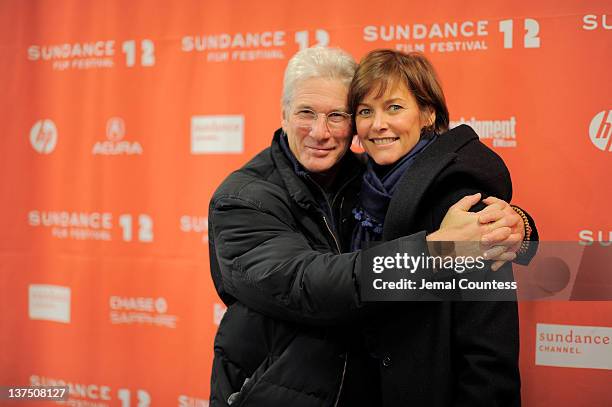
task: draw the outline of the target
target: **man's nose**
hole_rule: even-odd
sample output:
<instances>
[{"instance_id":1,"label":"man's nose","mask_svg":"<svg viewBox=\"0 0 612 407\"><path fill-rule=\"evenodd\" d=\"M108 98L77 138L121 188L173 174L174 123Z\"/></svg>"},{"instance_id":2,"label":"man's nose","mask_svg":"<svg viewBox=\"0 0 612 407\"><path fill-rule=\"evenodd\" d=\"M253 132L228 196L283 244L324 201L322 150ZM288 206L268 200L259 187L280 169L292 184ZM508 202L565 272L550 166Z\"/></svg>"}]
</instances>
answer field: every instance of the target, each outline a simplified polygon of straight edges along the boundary
<instances>
[{"instance_id":1,"label":"man's nose","mask_svg":"<svg viewBox=\"0 0 612 407\"><path fill-rule=\"evenodd\" d=\"M327 117L322 114L318 114L312 125L312 128L310 134L313 137L317 139L324 139L329 137L330 133L327 124Z\"/></svg>"}]
</instances>

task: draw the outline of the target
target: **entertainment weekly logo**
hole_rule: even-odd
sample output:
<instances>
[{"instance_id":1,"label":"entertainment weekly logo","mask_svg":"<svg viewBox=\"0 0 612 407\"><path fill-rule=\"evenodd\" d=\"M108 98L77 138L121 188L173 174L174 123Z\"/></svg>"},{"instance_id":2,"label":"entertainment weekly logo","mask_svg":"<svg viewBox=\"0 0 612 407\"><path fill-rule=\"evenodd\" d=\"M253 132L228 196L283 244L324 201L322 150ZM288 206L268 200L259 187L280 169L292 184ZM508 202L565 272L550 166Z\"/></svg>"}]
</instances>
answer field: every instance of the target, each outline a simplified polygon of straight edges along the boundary
<instances>
[{"instance_id":1,"label":"entertainment weekly logo","mask_svg":"<svg viewBox=\"0 0 612 407\"><path fill-rule=\"evenodd\" d=\"M163 297L132 297L110 296L109 301L110 312L109 313L110 323L120 325L146 325L174 329L176 328L178 318L176 315L168 314L168 301Z\"/></svg>"},{"instance_id":2,"label":"entertainment weekly logo","mask_svg":"<svg viewBox=\"0 0 612 407\"><path fill-rule=\"evenodd\" d=\"M605 151L612 152L612 110L605 110L596 114L591 121L589 127L589 136L594 146L600 150Z\"/></svg>"},{"instance_id":3,"label":"entertainment weekly logo","mask_svg":"<svg viewBox=\"0 0 612 407\"><path fill-rule=\"evenodd\" d=\"M155 45L153 41L148 39L137 40L133 39L124 40L120 43L112 39L100 39L90 41L70 42L55 44L33 44L27 47L27 60L33 63L48 66L57 71L75 70L108 69L120 66L131 68L138 66L151 67L155 65Z\"/></svg>"},{"instance_id":4,"label":"entertainment weekly logo","mask_svg":"<svg viewBox=\"0 0 612 407\"><path fill-rule=\"evenodd\" d=\"M376 48L392 48L405 52L440 53L473 52L481 52L496 48L510 49L515 48L540 48L540 29L538 20L531 18L516 18L497 21L481 20L460 20L425 22L401 22L396 24L378 25L367 25L362 28L362 39L367 43L376 43ZM514 36L515 30L522 34ZM522 41L515 43L519 37Z\"/></svg>"},{"instance_id":5,"label":"entertainment weekly logo","mask_svg":"<svg viewBox=\"0 0 612 407\"><path fill-rule=\"evenodd\" d=\"M199 234L201 243L206 244L208 243L208 219L206 216L190 215L184 215L180 217L179 224L179 228L181 232L189 234L195 234L197 237Z\"/></svg>"},{"instance_id":6,"label":"entertainment weekly logo","mask_svg":"<svg viewBox=\"0 0 612 407\"><path fill-rule=\"evenodd\" d=\"M228 115L218 116L191 116L191 154L239 154L244 152L244 115Z\"/></svg>"},{"instance_id":7,"label":"entertainment weekly logo","mask_svg":"<svg viewBox=\"0 0 612 407\"><path fill-rule=\"evenodd\" d=\"M34 320L43 320L64 323L70 323L71 317L71 291L70 287L54 285L40 284L30 284L28 288L28 301L29 319Z\"/></svg>"},{"instance_id":8,"label":"entertainment weekly logo","mask_svg":"<svg viewBox=\"0 0 612 407\"><path fill-rule=\"evenodd\" d=\"M56 378L35 374L31 374L29 380L29 385L34 387L45 386L59 386L68 388L68 400L62 402L57 404L73 406L100 407L107 407L119 405L124 406L130 406L149 407L152 403L150 394L147 390L139 389L120 388L114 389L110 386L105 384L87 382L71 381L60 378Z\"/></svg>"},{"instance_id":9,"label":"entertainment weekly logo","mask_svg":"<svg viewBox=\"0 0 612 407\"><path fill-rule=\"evenodd\" d=\"M195 35L184 35L181 40L181 51L185 53L196 53L201 54L205 57L207 62L215 63L234 62L250 62L260 60L282 60L295 51L291 50L296 44L301 49L313 46L328 46L331 39L327 30L318 27L318 29L290 32L282 30L267 30L255 32L239 32L207 33Z\"/></svg>"},{"instance_id":10,"label":"entertainment weekly logo","mask_svg":"<svg viewBox=\"0 0 612 407\"><path fill-rule=\"evenodd\" d=\"M30 130L30 142L34 150L41 154L49 154L53 152L57 143L58 135L57 127L53 121L49 119L43 119L37 121Z\"/></svg>"},{"instance_id":11,"label":"entertainment weekly logo","mask_svg":"<svg viewBox=\"0 0 612 407\"><path fill-rule=\"evenodd\" d=\"M473 117L467 120L462 116L458 121L450 121L450 127L453 128L463 124L470 125L479 136L481 140L490 140L492 147L507 148L517 148L517 141L516 128L517 122L516 117L512 116L506 119L483 120L479 120Z\"/></svg>"},{"instance_id":12,"label":"entertainment weekly logo","mask_svg":"<svg viewBox=\"0 0 612 407\"><path fill-rule=\"evenodd\" d=\"M606 327L542 324L538 323L536 331L536 365L547 366L602 369L612 370L612 328Z\"/></svg>"},{"instance_id":13,"label":"entertainment weekly logo","mask_svg":"<svg viewBox=\"0 0 612 407\"><path fill-rule=\"evenodd\" d=\"M95 143L92 149L92 155L143 155L143 149L140 143L136 141L127 141L122 139L125 137L126 128L124 120L119 117L111 117L106 124L106 136L107 140L103 141L99 141Z\"/></svg>"}]
</instances>

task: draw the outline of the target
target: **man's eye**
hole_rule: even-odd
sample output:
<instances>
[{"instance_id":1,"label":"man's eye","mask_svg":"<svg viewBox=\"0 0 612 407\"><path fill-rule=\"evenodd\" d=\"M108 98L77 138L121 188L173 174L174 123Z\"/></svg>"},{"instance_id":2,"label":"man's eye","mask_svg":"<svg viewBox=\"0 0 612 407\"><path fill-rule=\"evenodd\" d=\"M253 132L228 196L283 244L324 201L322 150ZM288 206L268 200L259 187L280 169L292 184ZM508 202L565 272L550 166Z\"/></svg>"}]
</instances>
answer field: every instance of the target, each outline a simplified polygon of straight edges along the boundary
<instances>
[{"instance_id":1,"label":"man's eye","mask_svg":"<svg viewBox=\"0 0 612 407\"><path fill-rule=\"evenodd\" d=\"M303 118L311 118L315 117L315 113L313 111L306 109L301 109L303 110L298 110L296 113L297 116Z\"/></svg>"},{"instance_id":2,"label":"man's eye","mask_svg":"<svg viewBox=\"0 0 612 407\"><path fill-rule=\"evenodd\" d=\"M347 116L339 112L332 112L327 115L329 121L336 122L343 122L345 119L346 121Z\"/></svg>"}]
</instances>

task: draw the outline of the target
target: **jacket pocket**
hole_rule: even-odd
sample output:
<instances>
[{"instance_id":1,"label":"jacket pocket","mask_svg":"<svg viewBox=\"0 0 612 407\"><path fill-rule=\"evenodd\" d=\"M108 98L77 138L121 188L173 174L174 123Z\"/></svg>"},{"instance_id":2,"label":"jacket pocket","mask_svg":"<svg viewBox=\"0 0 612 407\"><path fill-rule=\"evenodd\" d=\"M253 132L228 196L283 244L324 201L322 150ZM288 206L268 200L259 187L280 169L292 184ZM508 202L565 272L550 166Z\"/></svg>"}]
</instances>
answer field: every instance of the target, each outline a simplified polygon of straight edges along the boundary
<instances>
[{"instance_id":1,"label":"jacket pocket","mask_svg":"<svg viewBox=\"0 0 612 407\"><path fill-rule=\"evenodd\" d=\"M276 354L261 365L244 386L244 390L240 392L240 403L231 405L234 407L329 407L333 406L340 388L344 366L344 354L338 353L338 348L330 338L324 338L319 335L311 335L301 331L292 340L282 353Z\"/></svg>"},{"instance_id":2,"label":"jacket pocket","mask_svg":"<svg viewBox=\"0 0 612 407\"><path fill-rule=\"evenodd\" d=\"M240 390L237 392L230 394L227 400L228 404L233 407L243 407L248 398L248 396L251 391L258 383L267 370L271 367L278 358L270 354L261 364L250 377L247 377L243 383Z\"/></svg>"}]
</instances>

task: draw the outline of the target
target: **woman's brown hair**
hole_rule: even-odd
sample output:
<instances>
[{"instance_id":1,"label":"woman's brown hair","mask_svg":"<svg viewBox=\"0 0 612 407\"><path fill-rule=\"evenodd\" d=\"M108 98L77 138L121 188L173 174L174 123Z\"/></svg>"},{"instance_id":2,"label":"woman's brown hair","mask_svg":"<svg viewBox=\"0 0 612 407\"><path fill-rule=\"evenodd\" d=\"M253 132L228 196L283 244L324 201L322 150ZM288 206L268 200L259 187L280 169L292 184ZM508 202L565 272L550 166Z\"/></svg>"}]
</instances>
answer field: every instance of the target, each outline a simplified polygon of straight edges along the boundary
<instances>
[{"instance_id":1,"label":"woman's brown hair","mask_svg":"<svg viewBox=\"0 0 612 407\"><path fill-rule=\"evenodd\" d=\"M437 75L432 65L424 55L415 52L406 54L396 50L384 49L371 51L361 61L349 88L348 99L348 107L354 118L358 104L371 92L377 88L376 97L381 97L389 86L395 86L403 82L415 98L421 112L435 111L435 123L427 130L432 130L439 134L447 132L449 124L449 115L444 94Z\"/></svg>"}]
</instances>

